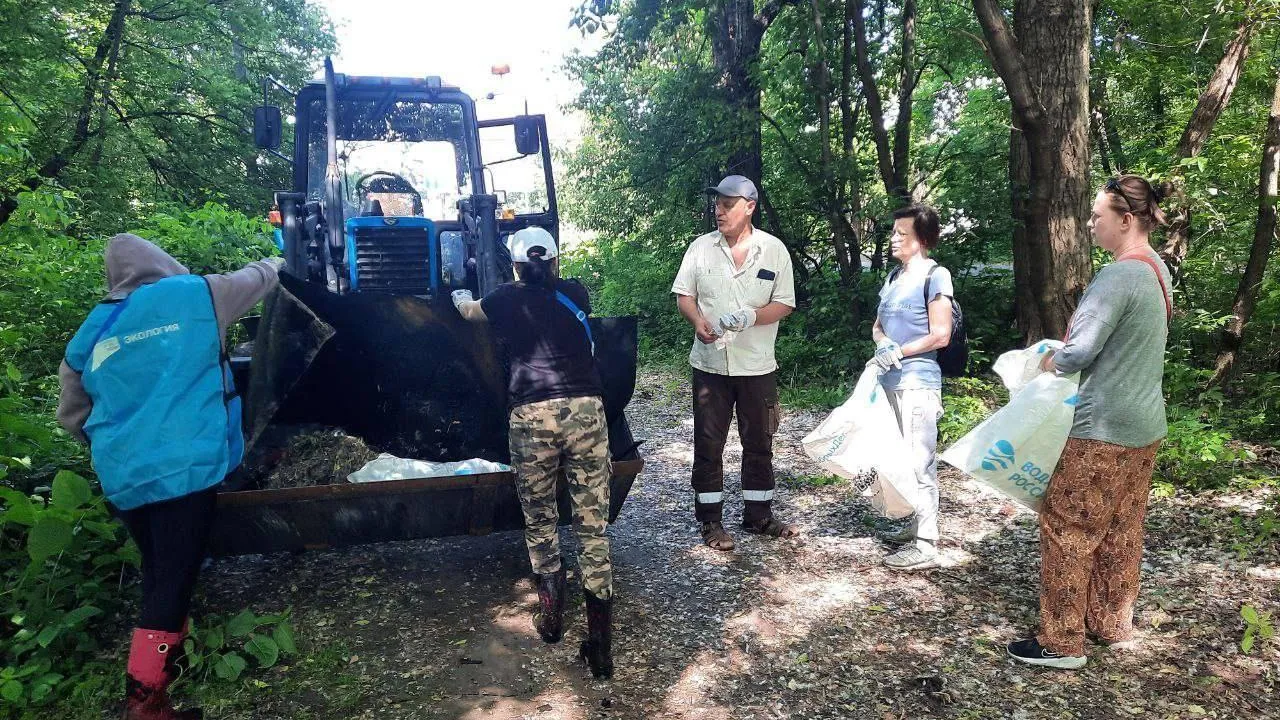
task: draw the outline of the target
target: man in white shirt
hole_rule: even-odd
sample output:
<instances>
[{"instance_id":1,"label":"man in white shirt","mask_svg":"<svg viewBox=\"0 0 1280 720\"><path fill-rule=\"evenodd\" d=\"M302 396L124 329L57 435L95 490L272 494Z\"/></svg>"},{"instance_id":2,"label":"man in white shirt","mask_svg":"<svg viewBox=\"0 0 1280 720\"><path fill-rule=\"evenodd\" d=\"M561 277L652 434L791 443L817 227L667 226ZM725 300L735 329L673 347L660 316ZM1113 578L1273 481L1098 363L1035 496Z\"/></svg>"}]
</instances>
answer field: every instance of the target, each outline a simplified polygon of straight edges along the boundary
<instances>
[{"instance_id":1,"label":"man in white shirt","mask_svg":"<svg viewBox=\"0 0 1280 720\"><path fill-rule=\"evenodd\" d=\"M729 425L735 409L743 447L742 488L744 506L742 526L745 531L769 537L794 537L796 530L773 517L771 507L775 487L772 466L772 441L780 420L774 350L778 322L792 312L796 305L791 257L782 241L750 224L759 197L754 183L746 177L731 174L707 192L716 194L716 231L697 237L687 250L672 287L681 313L696 331L690 356L693 378L695 447L692 480L695 497L695 513L704 542L713 549L732 550L735 543L722 526L723 456Z\"/></svg>"}]
</instances>

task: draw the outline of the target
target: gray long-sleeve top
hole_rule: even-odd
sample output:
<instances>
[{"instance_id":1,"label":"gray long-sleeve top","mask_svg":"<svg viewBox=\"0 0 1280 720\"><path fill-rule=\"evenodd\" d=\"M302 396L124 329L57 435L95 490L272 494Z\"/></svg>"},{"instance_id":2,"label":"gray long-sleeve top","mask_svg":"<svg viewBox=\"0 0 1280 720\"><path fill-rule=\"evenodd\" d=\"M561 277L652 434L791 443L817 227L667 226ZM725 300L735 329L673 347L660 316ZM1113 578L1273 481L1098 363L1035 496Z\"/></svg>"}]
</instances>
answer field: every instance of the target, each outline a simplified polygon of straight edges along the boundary
<instances>
[{"instance_id":1,"label":"gray long-sleeve top","mask_svg":"<svg viewBox=\"0 0 1280 720\"><path fill-rule=\"evenodd\" d=\"M1069 340L1053 359L1056 370L1063 374L1082 373L1071 437L1096 440L1132 448L1145 447L1166 436L1167 428L1162 382L1168 326L1164 292L1151 266L1139 259L1128 259L1103 267L1087 288L1072 319ZM1164 264L1151 252L1166 288L1172 285Z\"/></svg>"},{"instance_id":2,"label":"gray long-sleeve top","mask_svg":"<svg viewBox=\"0 0 1280 720\"><path fill-rule=\"evenodd\" d=\"M155 282L165 277L189 274L187 269L158 247L142 238L128 234L121 234L111 238L105 256L109 291L108 298L119 300L143 285ZM226 330L278 284L277 269L270 263L255 260L242 269L230 273L205 276L211 291L221 344L225 350ZM58 422L72 435L83 442L87 441L83 428L92 409L92 401L83 386L81 374L72 369L64 359L59 368L60 395L57 413Z\"/></svg>"}]
</instances>

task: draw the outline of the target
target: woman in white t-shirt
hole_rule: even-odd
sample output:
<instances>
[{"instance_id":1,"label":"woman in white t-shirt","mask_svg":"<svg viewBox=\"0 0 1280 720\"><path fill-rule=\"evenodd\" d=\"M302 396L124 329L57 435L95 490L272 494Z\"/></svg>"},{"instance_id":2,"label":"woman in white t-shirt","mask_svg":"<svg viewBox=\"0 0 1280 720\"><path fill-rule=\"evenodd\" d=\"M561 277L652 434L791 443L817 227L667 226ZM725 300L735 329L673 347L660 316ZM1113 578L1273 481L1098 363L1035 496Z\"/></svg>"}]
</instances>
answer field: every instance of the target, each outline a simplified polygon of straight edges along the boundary
<instances>
[{"instance_id":1,"label":"woman in white t-shirt","mask_svg":"<svg viewBox=\"0 0 1280 720\"><path fill-rule=\"evenodd\" d=\"M882 539L901 548L884 559L886 567L907 571L937 567L939 489L936 463L937 424L942 414L942 375L936 352L949 343L952 330L952 300L954 292L950 273L927 256L938 243L941 228L936 210L928 206L914 205L895 211L891 247L892 255L901 265L891 273L880 293L880 302L872 334L877 346L872 362L884 370L881 381L909 447L919 489L914 516L910 524L898 532L885 535Z\"/></svg>"}]
</instances>

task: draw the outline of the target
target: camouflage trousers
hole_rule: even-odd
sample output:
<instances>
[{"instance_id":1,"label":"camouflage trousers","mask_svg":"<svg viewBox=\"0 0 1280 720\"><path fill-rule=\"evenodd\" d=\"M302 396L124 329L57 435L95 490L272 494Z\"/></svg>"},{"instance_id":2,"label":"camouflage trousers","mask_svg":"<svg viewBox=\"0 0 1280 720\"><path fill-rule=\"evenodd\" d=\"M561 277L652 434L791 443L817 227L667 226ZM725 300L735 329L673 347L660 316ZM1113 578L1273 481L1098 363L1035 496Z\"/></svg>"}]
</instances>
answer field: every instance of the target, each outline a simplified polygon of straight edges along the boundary
<instances>
[{"instance_id":1,"label":"camouflage trousers","mask_svg":"<svg viewBox=\"0 0 1280 720\"><path fill-rule=\"evenodd\" d=\"M563 461L572 503L574 525L581 544L579 563L585 588L598 598L605 599L612 596L612 576L609 541L606 533L610 503L610 465L608 451L608 433L602 401L597 397L574 397L535 402L518 406L511 411L509 440L511 460L517 474L517 487L525 519L525 537L533 571L542 574L557 572L561 566L558 531L557 476Z\"/></svg>"}]
</instances>

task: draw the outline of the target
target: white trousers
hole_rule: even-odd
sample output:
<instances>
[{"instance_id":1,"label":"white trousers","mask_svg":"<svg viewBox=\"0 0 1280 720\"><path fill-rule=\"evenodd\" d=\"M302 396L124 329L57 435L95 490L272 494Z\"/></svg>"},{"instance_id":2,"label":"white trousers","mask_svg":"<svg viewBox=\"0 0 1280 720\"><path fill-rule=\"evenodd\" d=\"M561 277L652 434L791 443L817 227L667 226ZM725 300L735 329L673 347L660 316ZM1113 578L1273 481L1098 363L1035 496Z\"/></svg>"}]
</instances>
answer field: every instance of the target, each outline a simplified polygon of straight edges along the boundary
<instances>
[{"instance_id":1,"label":"white trousers","mask_svg":"<svg viewBox=\"0 0 1280 720\"><path fill-rule=\"evenodd\" d=\"M939 538L938 522L939 502L936 450L938 433L937 424L943 413L941 391L932 389L908 389L887 392L887 397L896 414L899 425L911 453L911 464L916 476L919 490L912 525L916 538L936 544Z\"/></svg>"}]
</instances>

